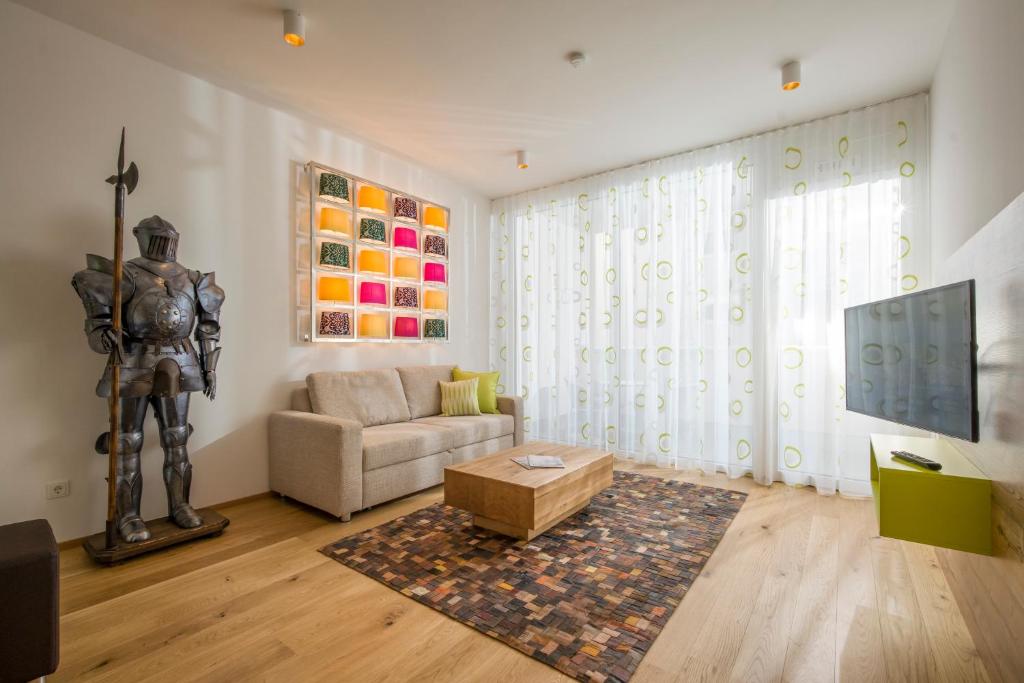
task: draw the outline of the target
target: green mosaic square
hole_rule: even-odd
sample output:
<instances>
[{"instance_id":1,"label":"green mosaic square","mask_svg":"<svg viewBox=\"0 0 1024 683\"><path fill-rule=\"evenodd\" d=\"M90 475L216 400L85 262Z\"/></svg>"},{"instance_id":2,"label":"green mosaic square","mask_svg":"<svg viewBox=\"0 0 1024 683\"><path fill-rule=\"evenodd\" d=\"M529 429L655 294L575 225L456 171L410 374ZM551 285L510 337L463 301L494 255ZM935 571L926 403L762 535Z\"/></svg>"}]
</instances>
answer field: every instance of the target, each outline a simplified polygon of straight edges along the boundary
<instances>
[{"instance_id":1,"label":"green mosaic square","mask_svg":"<svg viewBox=\"0 0 1024 683\"><path fill-rule=\"evenodd\" d=\"M334 174L324 172L320 174L319 187L319 194L323 197L334 198L346 201L350 200L348 180L341 176Z\"/></svg>"},{"instance_id":2,"label":"green mosaic square","mask_svg":"<svg viewBox=\"0 0 1024 683\"><path fill-rule=\"evenodd\" d=\"M320 257L320 264L322 265L346 268L350 268L350 250L348 245L335 242L328 242L326 241L321 244Z\"/></svg>"},{"instance_id":3,"label":"green mosaic square","mask_svg":"<svg viewBox=\"0 0 1024 683\"><path fill-rule=\"evenodd\" d=\"M446 321L442 319L427 319L424 323L424 337L429 338L446 338Z\"/></svg>"},{"instance_id":4,"label":"green mosaic square","mask_svg":"<svg viewBox=\"0 0 1024 683\"><path fill-rule=\"evenodd\" d=\"M384 222L380 220L371 218L361 218L359 238L381 242L386 242L386 226Z\"/></svg>"}]
</instances>

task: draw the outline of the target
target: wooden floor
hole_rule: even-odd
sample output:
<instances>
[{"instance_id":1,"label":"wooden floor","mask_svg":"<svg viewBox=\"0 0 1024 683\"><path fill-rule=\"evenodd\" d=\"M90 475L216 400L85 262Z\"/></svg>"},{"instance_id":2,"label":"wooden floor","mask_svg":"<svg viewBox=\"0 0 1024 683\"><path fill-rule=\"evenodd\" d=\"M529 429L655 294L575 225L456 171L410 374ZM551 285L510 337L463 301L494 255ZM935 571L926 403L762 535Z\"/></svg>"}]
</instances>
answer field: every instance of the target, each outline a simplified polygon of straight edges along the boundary
<instances>
[{"instance_id":1,"label":"wooden floor","mask_svg":"<svg viewBox=\"0 0 1024 683\"><path fill-rule=\"evenodd\" d=\"M109 568L93 566L79 547L62 552L61 667L51 679L204 681L567 681L560 673L315 552L323 545L442 499L438 488L355 515L346 525L298 504L267 496L221 509L233 521L225 535ZM762 487L751 482L616 463L616 467L750 492L749 498L705 568L638 669L633 681L959 681L988 680L988 675L931 547L877 537L871 503L782 486Z\"/></svg>"}]
</instances>

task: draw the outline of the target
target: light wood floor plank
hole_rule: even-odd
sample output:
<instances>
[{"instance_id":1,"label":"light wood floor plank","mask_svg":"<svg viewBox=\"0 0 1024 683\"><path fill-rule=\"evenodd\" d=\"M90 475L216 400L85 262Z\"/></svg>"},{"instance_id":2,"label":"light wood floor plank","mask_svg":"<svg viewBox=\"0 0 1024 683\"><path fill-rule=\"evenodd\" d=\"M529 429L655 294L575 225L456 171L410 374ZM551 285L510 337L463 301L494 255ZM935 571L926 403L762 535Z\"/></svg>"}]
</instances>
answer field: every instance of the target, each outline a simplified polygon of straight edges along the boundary
<instances>
[{"instance_id":1,"label":"light wood floor plank","mask_svg":"<svg viewBox=\"0 0 1024 683\"><path fill-rule=\"evenodd\" d=\"M782 487L773 487L751 495L678 609L676 614L683 613L678 621L671 620L649 653L650 662L666 670L677 672L677 680L721 680L731 669L750 615L750 595L758 591L765 578L763 569L771 560L776 550L776 531L765 521L781 514L785 508L789 491Z\"/></svg>"},{"instance_id":2,"label":"light wood floor plank","mask_svg":"<svg viewBox=\"0 0 1024 683\"><path fill-rule=\"evenodd\" d=\"M145 557L110 570L93 566L78 547L62 551L63 606L61 667L51 680L140 681L430 681L567 682L559 672L317 553L319 547L441 500L440 487L359 513L347 525L299 504L267 496L221 510L233 521L224 536ZM634 676L635 682L710 680L777 681L787 676L802 681L953 680L985 680L981 659L932 550L877 537L871 502L818 496L813 490L759 486L749 480L619 462L616 468L748 492L748 500ZM983 655L997 656L994 637Z\"/></svg>"},{"instance_id":3,"label":"light wood floor plank","mask_svg":"<svg viewBox=\"0 0 1024 683\"><path fill-rule=\"evenodd\" d=\"M875 578L876 596L882 635L882 651L889 680L914 682L938 680L938 671L927 635L907 564L899 541L883 537L876 537L870 543Z\"/></svg>"},{"instance_id":4,"label":"light wood floor plank","mask_svg":"<svg viewBox=\"0 0 1024 683\"><path fill-rule=\"evenodd\" d=\"M62 583L61 606L62 614L67 614L89 606L224 560L243 555L278 541L293 537L302 528L312 529L323 525L323 521L301 509L284 505L272 505L270 499L260 499L242 504L234 511L246 518L247 524L243 529L234 529L215 539L207 539L171 548L160 553L141 556L129 563L105 568L106 573L99 582L94 565L83 552L68 551L62 553ZM71 565L71 576L64 575L65 565Z\"/></svg>"},{"instance_id":5,"label":"light wood floor plank","mask_svg":"<svg viewBox=\"0 0 1024 683\"><path fill-rule=\"evenodd\" d=\"M805 565L815 506L814 497L801 495L789 495L783 517L770 521L769 527L774 528L778 546L773 562L767 567L765 580L752 606L752 613L730 675L730 680L754 683L781 680L788 647L790 630L794 620L796 600Z\"/></svg>"},{"instance_id":6,"label":"light wood floor plank","mask_svg":"<svg viewBox=\"0 0 1024 683\"><path fill-rule=\"evenodd\" d=\"M836 594L838 582L837 570L839 539L839 518L834 514L836 501L819 496L815 500L803 572L797 594L793 622L789 632L789 642L783 674L783 681L824 681L833 679L835 668Z\"/></svg>"},{"instance_id":7,"label":"light wood floor plank","mask_svg":"<svg viewBox=\"0 0 1024 683\"><path fill-rule=\"evenodd\" d=\"M112 671L117 667L137 665L137 660L159 653L171 642L206 629L209 620L218 618L225 605L305 569L322 563L327 559L308 552L308 548L294 538L239 557L196 571L176 579L157 584L74 613L63 618L61 624L61 666L56 675L69 677Z\"/></svg>"},{"instance_id":8,"label":"light wood floor plank","mask_svg":"<svg viewBox=\"0 0 1024 683\"><path fill-rule=\"evenodd\" d=\"M942 680L970 682L990 680L937 559L934 548L916 543L904 543L903 550L911 570L911 577L932 649L943 652L945 656L935 660Z\"/></svg>"},{"instance_id":9,"label":"light wood floor plank","mask_svg":"<svg viewBox=\"0 0 1024 683\"><path fill-rule=\"evenodd\" d=\"M953 550L936 549L936 554L954 592L959 610L975 639L975 645L985 663L987 672L991 679L1000 683L1020 683L1024 669L1024 609L1024 564L1009 558L991 558Z\"/></svg>"},{"instance_id":10,"label":"light wood floor plank","mask_svg":"<svg viewBox=\"0 0 1024 683\"><path fill-rule=\"evenodd\" d=\"M836 500L840 522L840 537L838 567L836 638L836 680L845 683L876 683L886 680L885 662L882 656L881 629L875 589L875 580L870 552L866 552L870 539L877 536L877 525L873 505L865 505L864 501L840 498Z\"/></svg>"},{"instance_id":11,"label":"light wood floor plank","mask_svg":"<svg viewBox=\"0 0 1024 683\"><path fill-rule=\"evenodd\" d=\"M177 631L172 637L165 639L153 652L148 649L153 644L148 638L127 642L123 648L134 656L131 669L137 680L160 680L166 673L191 662L216 661L225 650L248 649L242 645L254 635L268 632L267 625L292 620L317 609L324 593L346 593L345 577L339 577L327 561L314 567L280 579L253 591L210 607L194 616L190 623L191 628ZM292 656L294 652L279 639L277 631L272 629L273 647L280 645ZM351 596L359 592L352 587L347 594ZM117 680L99 677L95 680Z\"/></svg>"}]
</instances>

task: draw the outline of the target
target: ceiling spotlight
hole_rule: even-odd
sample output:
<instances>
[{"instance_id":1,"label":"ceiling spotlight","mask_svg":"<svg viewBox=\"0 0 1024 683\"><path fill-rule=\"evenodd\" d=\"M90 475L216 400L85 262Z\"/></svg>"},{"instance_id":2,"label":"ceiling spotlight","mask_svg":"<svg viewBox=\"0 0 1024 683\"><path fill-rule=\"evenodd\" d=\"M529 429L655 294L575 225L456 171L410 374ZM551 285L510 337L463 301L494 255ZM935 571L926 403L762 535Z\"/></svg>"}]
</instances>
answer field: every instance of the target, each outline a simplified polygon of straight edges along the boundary
<instances>
[{"instance_id":1,"label":"ceiling spotlight","mask_svg":"<svg viewBox=\"0 0 1024 683\"><path fill-rule=\"evenodd\" d=\"M305 42L305 16L294 10L284 10L283 14L284 18L284 24L283 37L285 42L293 46L302 46Z\"/></svg>"},{"instance_id":2,"label":"ceiling spotlight","mask_svg":"<svg viewBox=\"0 0 1024 683\"><path fill-rule=\"evenodd\" d=\"M574 68L579 68L587 62L587 56L582 52L578 51L574 51L569 53L566 58Z\"/></svg>"},{"instance_id":3,"label":"ceiling spotlight","mask_svg":"<svg viewBox=\"0 0 1024 683\"><path fill-rule=\"evenodd\" d=\"M782 90L789 91L799 88L801 84L801 66L799 61L791 61L782 66Z\"/></svg>"},{"instance_id":4,"label":"ceiling spotlight","mask_svg":"<svg viewBox=\"0 0 1024 683\"><path fill-rule=\"evenodd\" d=\"M516 163L518 169L527 169L529 166L529 162L527 153L524 149L516 152Z\"/></svg>"}]
</instances>

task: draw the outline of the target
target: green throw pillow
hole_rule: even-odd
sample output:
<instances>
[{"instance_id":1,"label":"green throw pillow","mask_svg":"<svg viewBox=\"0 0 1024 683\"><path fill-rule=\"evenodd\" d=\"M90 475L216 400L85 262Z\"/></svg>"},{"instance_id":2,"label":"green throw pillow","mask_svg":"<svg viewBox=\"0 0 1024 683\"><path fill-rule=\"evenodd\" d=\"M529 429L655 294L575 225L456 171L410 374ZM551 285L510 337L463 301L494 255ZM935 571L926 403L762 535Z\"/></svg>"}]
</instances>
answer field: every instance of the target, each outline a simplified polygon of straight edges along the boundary
<instances>
[{"instance_id":1,"label":"green throw pillow","mask_svg":"<svg viewBox=\"0 0 1024 683\"><path fill-rule=\"evenodd\" d=\"M481 413L499 414L497 403L497 385L499 380L500 372L475 372L465 371L455 366L453 373L453 380L457 381L478 378L479 382L478 396Z\"/></svg>"},{"instance_id":2,"label":"green throw pillow","mask_svg":"<svg viewBox=\"0 0 1024 683\"><path fill-rule=\"evenodd\" d=\"M481 411L478 399L478 379L474 378L469 380L448 382L440 382L442 415L447 416L480 415Z\"/></svg>"}]
</instances>

